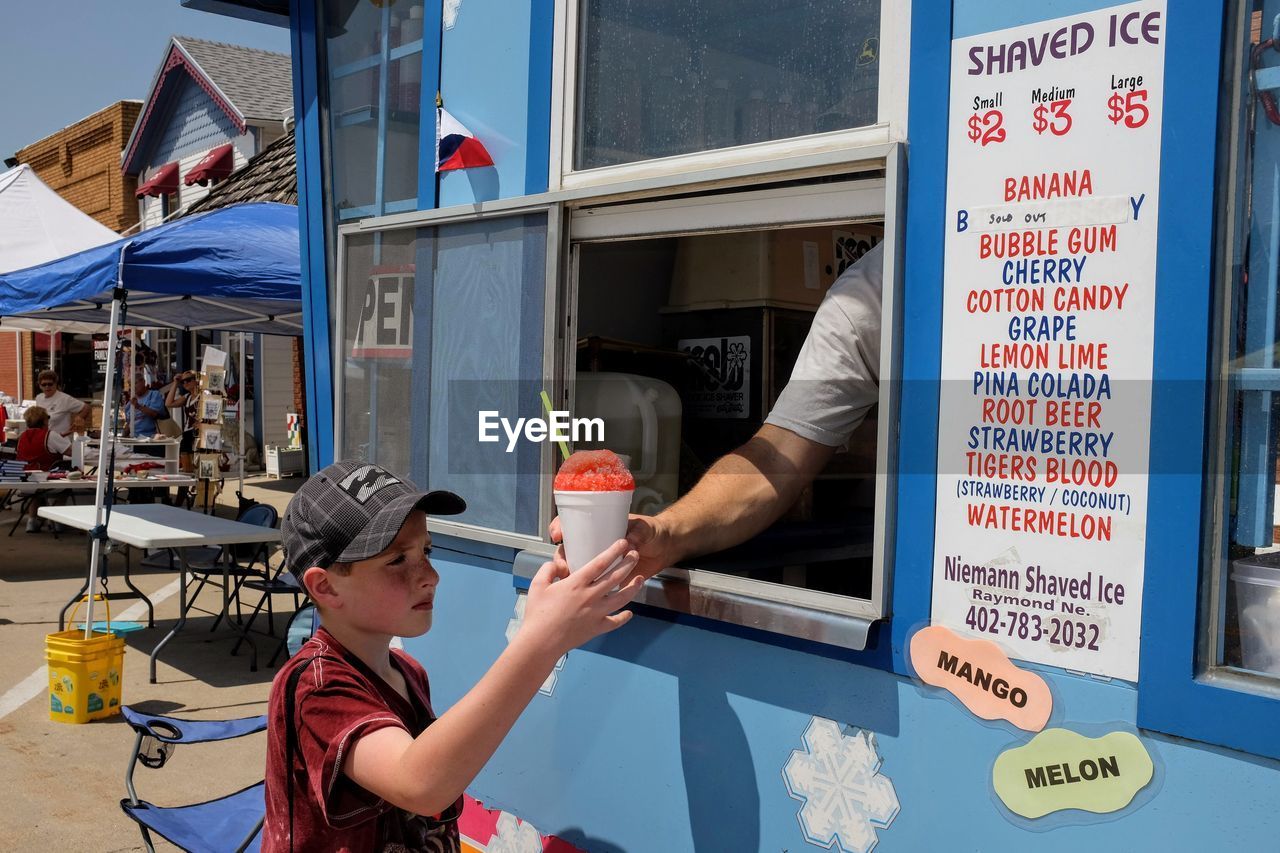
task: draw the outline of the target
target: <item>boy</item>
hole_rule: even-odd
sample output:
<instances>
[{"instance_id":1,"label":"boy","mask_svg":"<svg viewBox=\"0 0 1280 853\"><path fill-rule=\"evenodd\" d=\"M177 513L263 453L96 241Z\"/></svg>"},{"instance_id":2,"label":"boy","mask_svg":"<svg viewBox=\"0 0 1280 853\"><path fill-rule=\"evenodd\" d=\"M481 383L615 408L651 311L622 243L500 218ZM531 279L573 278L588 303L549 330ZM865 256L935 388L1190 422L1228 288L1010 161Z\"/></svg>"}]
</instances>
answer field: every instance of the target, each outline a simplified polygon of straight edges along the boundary
<instances>
[{"instance_id":1,"label":"boy","mask_svg":"<svg viewBox=\"0 0 1280 853\"><path fill-rule=\"evenodd\" d=\"M639 558L621 539L582 569L570 575L562 551L541 568L531 585L523 627L478 684L438 720L431 709L426 672L413 658L390 648L391 638L419 636L429 630L439 576L431 565L426 516L461 514L466 503L450 491L423 492L374 464L350 461L333 464L309 479L290 502L282 526L286 563L306 587L321 614L322 628L275 676L270 700L263 851L459 851L457 824L463 792L491 756L562 654L629 621L630 612L615 612L632 600L643 581L639 576L622 585Z\"/></svg>"}]
</instances>

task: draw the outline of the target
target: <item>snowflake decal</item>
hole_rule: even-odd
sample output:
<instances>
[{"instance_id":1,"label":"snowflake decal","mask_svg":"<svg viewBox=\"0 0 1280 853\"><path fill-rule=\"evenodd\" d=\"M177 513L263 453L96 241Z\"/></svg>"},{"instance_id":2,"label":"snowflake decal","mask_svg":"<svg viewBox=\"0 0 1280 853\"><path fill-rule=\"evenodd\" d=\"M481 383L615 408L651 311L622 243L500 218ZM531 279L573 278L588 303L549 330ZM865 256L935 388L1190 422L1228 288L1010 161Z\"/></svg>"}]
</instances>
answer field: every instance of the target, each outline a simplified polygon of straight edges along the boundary
<instances>
[{"instance_id":1,"label":"snowflake decal","mask_svg":"<svg viewBox=\"0 0 1280 853\"><path fill-rule=\"evenodd\" d=\"M506 638L509 645L524 621L527 594L517 593L516 601L513 616L509 621L505 633ZM560 657L539 690L540 694L548 696L552 695L558 679L558 675L563 669L568 656L566 655Z\"/></svg>"},{"instance_id":2,"label":"snowflake decal","mask_svg":"<svg viewBox=\"0 0 1280 853\"><path fill-rule=\"evenodd\" d=\"M877 751L874 734L861 730L845 736L837 722L814 716L803 736L806 749L793 751L782 772L790 796L803 802L798 817L806 842L847 853L869 853L878 843L877 830L887 828L899 812L899 802L891 780L879 773L881 761Z\"/></svg>"},{"instance_id":3,"label":"snowflake decal","mask_svg":"<svg viewBox=\"0 0 1280 853\"><path fill-rule=\"evenodd\" d=\"M543 841L535 827L503 811L498 819L495 834L486 846L486 853L543 853Z\"/></svg>"}]
</instances>

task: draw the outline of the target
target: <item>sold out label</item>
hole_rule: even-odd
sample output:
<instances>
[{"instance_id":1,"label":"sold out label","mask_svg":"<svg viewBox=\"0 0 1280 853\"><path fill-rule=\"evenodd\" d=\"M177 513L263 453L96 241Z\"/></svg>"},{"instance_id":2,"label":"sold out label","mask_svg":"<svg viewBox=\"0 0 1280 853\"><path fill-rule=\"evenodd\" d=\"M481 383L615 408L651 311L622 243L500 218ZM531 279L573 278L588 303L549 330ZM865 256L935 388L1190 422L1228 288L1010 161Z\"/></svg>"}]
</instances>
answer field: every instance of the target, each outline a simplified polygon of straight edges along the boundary
<instances>
[{"instance_id":1,"label":"sold out label","mask_svg":"<svg viewBox=\"0 0 1280 853\"><path fill-rule=\"evenodd\" d=\"M936 625L919 630L910 640L910 657L917 676L926 683L946 690L954 695L975 715L988 720L1003 719L1026 731L1039 732L1048 721L1052 707L1052 695L1046 682L1039 675L1016 667L996 644L987 640L962 638L944 626Z\"/></svg>"}]
</instances>

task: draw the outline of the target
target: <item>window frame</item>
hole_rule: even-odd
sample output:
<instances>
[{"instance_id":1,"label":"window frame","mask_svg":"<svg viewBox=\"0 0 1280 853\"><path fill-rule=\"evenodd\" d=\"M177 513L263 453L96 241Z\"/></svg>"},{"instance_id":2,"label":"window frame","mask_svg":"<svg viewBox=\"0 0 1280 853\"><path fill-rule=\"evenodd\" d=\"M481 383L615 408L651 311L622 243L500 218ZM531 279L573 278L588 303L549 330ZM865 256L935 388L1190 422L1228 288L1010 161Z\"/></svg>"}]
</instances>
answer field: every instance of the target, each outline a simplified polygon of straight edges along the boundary
<instances>
[{"instance_id":1,"label":"window frame","mask_svg":"<svg viewBox=\"0 0 1280 853\"><path fill-rule=\"evenodd\" d=\"M320 53L319 69L326 95L322 119L326 141L323 157L327 186L334 187L333 138L334 124L342 119L332 111L331 97L335 81L374 68L378 74L378 99L375 125L374 200L368 205L339 209L332 192L327 193L333 223L339 226L373 216L415 210L423 204L423 181L420 176L414 199L385 199L388 108L391 64L417 55L424 75L437 73L438 64L439 38L429 37L430 30L425 27L423 37L392 48L390 43L391 2L381 8L379 19L381 45L377 53L335 67L329 60L327 40L321 32L316 42ZM434 158L434 137L430 143L432 156L430 161L422 156L428 145L426 139L434 135L424 131L435 126L433 108L431 122L424 122L421 112L419 122L418 167L421 173ZM323 2L316 5L317 22L324 27ZM428 97L428 81L424 76L422 83L422 104ZM432 10L432 3L424 1L424 21Z\"/></svg>"},{"instance_id":2,"label":"window frame","mask_svg":"<svg viewBox=\"0 0 1280 853\"><path fill-rule=\"evenodd\" d=\"M878 87L877 124L857 128L742 145L589 169L573 168L578 72L578 40L581 0L556 0L552 59L551 126L549 190L600 187L636 179L671 177L700 170L768 163L779 169L779 162L794 156L840 152L845 156L871 146L907 141L908 85L909 80L912 0L881 0L880 35L881 48ZM895 45L887 59L883 46Z\"/></svg>"},{"instance_id":3,"label":"window frame","mask_svg":"<svg viewBox=\"0 0 1280 853\"><path fill-rule=\"evenodd\" d=\"M1225 122L1200 122L1173 109L1164 115L1157 262L1156 321L1152 422L1164 425L1151 431L1151 469L1160 479L1149 488L1148 529L1161 531L1147 541L1146 567L1160 566L1160 578L1149 578L1144 589L1137 714L1139 727L1280 759L1280 729L1273 724L1280 712L1280 683L1207 663L1209 630L1215 629L1216 592L1209 589L1220 580L1223 462L1220 449L1208 445L1230 413L1223 406L1231 389L1216 380L1228 342L1213 326L1221 320L1236 249L1234 238L1240 226L1234 184L1239 162L1231 136L1238 115ZM1177 92L1184 103L1218 103L1221 82L1233 95L1233 109L1241 108L1239 66L1222 61L1224 28L1242 45L1247 30L1243 4L1223 2L1210 11L1188 0L1169 0L1166 57L1165 92ZM1185 472L1185 460L1202 460L1199 472ZM1205 151L1215 151L1212 168L1205 168ZM1166 523L1196 518L1200 523ZM1226 20L1228 4L1235 14Z\"/></svg>"},{"instance_id":4,"label":"window frame","mask_svg":"<svg viewBox=\"0 0 1280 853\"><path fill-rule=\"evenodd\" d=\"M560 323L568 325L566 341L576 340L577 292L574 249L578 244L622 240L639 240L683 234L768 230L814 224L884 218L886 279L882 315L888 319L881 343L881 375L879 407L882 414L878 420L875 524L872 542L872 591L868 600L695 569L669 568L658 577L683 582L691 590L719 594L871 621L888 615L894 522L893 477L887 475L896 456L894 421L897 408L897 349L902 332L896 320L900 274L897 258L901 229L897 157L887 158L884 178L850 175L848 181L776 189L743 187L741 191L711 196L696 195L615 205L611 199L593 199L570 206L565 237L569 256ZM576 372L574 349L567 347L556 378L557 386L571 389ZM739 215L753 205L764 213L758 217ZM841 209L848 200L861 209ZM571 390L568 408L574 409Z\"/></svg>"},{"instance_id":5,"label":"window frame","mask_svg":"<svg viewBox=\"0 0 1280 853\"><path fill-rule=\"evenodd\" d=\"M530 214L543 214L547 217L546 266L544 277L543 345L542 373L552 377L559 350L554 323L561 260L562 206L543 199L525 198L491 203L478 210L469 205L368 219L342 225L337 228L334 319L333 382L333 458L342 458L345 411L345 372L344 368L346 297L346 256L347 242L350 237L463 223L515 218ZM434 518L428 523L431 531L493 544L519 548L540 547L546 543L544 532L553 515L550 494L540 489L538 512L540 536L529 535ZM549 470L555 445L547 442L541 446L540 464L543 471Z\"/></svg>"},{"instance_id":6,"label":"window frame","mask_svg":"<svg viewBox=\"0 0 1280 853\"><path fill-rule=\"evenodd\" d=\"M562 322L571 293L569 223L572 210L622 202L641 202L684 195L691 206L707 199L698 192L731 184L742 193L769 191L760 185L822 175L849 175L881 169L886 251L886 281L883 310L893 334L882 334L882 364L901 364L903 262L902 249L906 187L905 145L888 143L846 151L793 156L781 170L776 163L748 163L677 175L639 178L602 187L587 187L442 209L395 214L341 225L338 229L335 305L336 347L333 354L335 459L340 456L344 411L341 329L345 326L345 243L350 235L519 215L546 210L548 217L548 271L545 296L544 367L557 399L563 399L568 336ZM891 617L897 527L878 522L873 539L873 565L878 567L871 601L714 575L708 584L700 575L692 582L684 569L649 580L637 601L665 610L678 619L684 615L709 618L727 626L743 626L767 630L784 639L815 641L860 652L866 648L873 623ZM433 532L519 550L515 572L516 585L526 584L522 566L534 568L554 552L548 539L431 518L428 525ZM876 519L888 520L898 507L896 466L898 430L894 417L882 415L879 420ZM901 382L881 381L881 413L898 411ZM549 489L539 497L543 531L554 513ZM548 477L554 466L555 447L543 444L542 465ZM808 189L816 195L828 190L829 184L818 184Z\"/></svg>"}]
</instances>

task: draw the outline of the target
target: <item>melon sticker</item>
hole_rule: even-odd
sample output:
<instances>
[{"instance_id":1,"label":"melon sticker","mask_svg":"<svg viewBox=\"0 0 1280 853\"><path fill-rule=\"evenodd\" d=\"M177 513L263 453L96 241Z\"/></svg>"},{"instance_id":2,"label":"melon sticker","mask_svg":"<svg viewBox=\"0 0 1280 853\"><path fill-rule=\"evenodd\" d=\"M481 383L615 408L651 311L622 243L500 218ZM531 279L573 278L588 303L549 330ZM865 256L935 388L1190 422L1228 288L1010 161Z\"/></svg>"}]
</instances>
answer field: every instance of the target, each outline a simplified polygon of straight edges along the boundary
<instances>
[{"instance_id":1,"label":"melon sticker","mask_svg":"<svg viewBox=\"0 0 1280 853\"><path fill-rule=\"evenodd\" d=\"M1037 732L1046 726L1052 707L1052 695L1045 680L1037 674L1017 667L996 644L988 640L963 638L940 624L919 630L910 640L910 659L917 676L927 684L944 689L956 696L965 707L981 719L1006 720L1022 730Z\"/></svg>"},{"instance_id":2,"label":"melon sticker","mask_svg":"<svg viewBox=\"0 0 1280 853\"><path fill-rule=\"evenodd\" d=\"M1001 801L1015 814L1032 819L1065 809L1079 809L1100 814L1122 810L1153 778L1154 764L1146 748L1134 734L1118 730L1098 738L1089 738L1061 727L1044 730L1026 744L1006 751L997 758L992 771L993 786Z\"/></svg>"}]
</instances>

